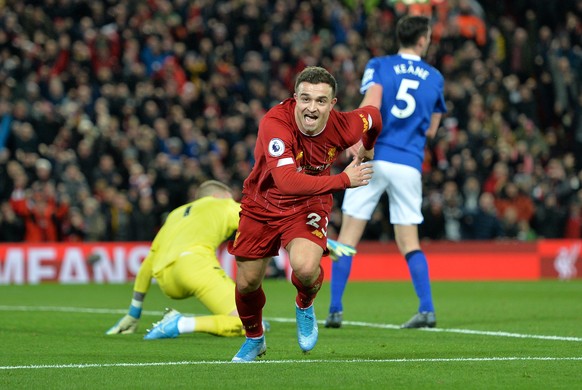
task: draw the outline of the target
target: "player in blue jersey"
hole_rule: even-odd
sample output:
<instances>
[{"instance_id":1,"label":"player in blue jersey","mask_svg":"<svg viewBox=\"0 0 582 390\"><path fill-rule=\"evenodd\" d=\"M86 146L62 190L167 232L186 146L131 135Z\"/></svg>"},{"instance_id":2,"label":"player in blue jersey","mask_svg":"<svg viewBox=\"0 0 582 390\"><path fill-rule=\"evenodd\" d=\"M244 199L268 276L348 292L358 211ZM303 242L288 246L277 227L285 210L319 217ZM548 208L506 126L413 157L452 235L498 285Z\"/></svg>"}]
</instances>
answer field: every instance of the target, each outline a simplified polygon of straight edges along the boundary
<instances>
[{"instance_id":1,"label":"player in blue jersey","mask_svg":"<svg viewBox=\"0 0 582 390\"><path fill-rule=\"evenodd\" d=\"M361 90L364 96L361 106L370 105L380 108L383 121L383 129L376 143L373 165L375 173L368 186L346 190L342 208L343 213L342 224L337 241L327 240L332 256L331 299L329 315L325 323L326 327L337 328L341 326L343 315L342 297L349 275L355 248L362 236L366 225L384 192L389 196L390 222L394 225L395 237L399 250L406 260L415 290L420 302L418 312L401 328L435 327L436 321L431 290L427 260L420 247L418 235L418 225L424 220L421 211L422 196L421 167L424 157L424 150L427 137L433 138L436 134L442 115L446 110L443 93L444 81L440 72L422 60L421 56L425 55L430 43L431 29L427 18L419 16L404 16L397 24L396 32L400 47L396 55L372 58L368 63L362 79Z\"/></svg>"}]
</instances>

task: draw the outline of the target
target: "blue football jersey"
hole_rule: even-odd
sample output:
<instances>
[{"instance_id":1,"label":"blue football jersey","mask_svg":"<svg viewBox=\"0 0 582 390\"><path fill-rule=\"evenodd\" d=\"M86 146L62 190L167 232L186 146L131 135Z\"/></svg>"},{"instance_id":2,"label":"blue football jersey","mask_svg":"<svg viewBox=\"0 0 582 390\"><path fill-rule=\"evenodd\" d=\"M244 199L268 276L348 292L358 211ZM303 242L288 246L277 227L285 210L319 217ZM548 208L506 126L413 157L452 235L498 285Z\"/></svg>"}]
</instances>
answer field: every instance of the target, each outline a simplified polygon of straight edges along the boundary
<instances>
[{"instance_id":1,"label":"blue football jersey","mask_svg":"<svg viewBox=\"0 0 582 390\"><path fill-rule=\"evenodd\" d=\"M407 165L420 170L424 159L424 150L426 142L426 132L429 128L432 113L446 113L446 107L443 93L444 85L444 79L440 72L417 56L405 54L372 58L367 65L362 80L360 91L363 95L372 84L379 84L383 86L382 101L380 109L383 121L383 128L375 146L375 159Z\"/></svg>"}]
</instances>

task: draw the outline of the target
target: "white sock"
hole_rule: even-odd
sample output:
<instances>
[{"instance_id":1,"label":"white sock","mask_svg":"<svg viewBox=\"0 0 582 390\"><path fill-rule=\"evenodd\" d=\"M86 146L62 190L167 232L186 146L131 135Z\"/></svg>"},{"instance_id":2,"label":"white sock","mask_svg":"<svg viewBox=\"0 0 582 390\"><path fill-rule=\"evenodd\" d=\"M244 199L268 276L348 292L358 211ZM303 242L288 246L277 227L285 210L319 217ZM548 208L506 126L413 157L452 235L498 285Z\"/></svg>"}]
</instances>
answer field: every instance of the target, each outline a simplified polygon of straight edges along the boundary
<instances>
[{"instance_id":1,"label":"white sock","mask_svg":"<svg viewBox=\"0 0 582 390\"><path fill-rule=\"evenodd\" d=\"M195 317L190 317L182 316L178 321L177 327L180 334L189 333L194 333L195 329Z\"/></svg>"}]
</instances>

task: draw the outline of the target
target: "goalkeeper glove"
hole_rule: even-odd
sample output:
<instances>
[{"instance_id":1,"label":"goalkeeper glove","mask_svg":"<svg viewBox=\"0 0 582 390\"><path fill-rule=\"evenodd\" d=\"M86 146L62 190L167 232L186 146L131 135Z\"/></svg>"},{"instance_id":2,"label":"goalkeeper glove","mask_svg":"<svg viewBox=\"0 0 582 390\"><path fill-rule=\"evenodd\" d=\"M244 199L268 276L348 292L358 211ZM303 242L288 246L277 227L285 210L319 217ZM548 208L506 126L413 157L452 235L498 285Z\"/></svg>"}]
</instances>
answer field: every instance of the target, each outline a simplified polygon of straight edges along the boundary
<instances>
[{"instance_id":1,"label":"goalkeeper glove","mask_svg":"<svg viewBox=\"0 0 582 390\"><path fill-rule=\"evenodd\" d=\"M141 315L142 308L131 304L129 308L128 314L123 317L112 327L106 332L107 335L120 334L130 334L134 333L137 329L139 319Z\"/></svg>"},{"instance_id":2,"label":"goalkeeper glove","mask_svg":"<svg viewBox=\"0 0 582 390\"><path fill-rule=\"evenodd\" d=\"M117 323L106 332L107 335L122 334L132 334L136 332L139 320L139 319L135 318L128 314L124 315Z\"/></svg>"},{"instance_id":3,"label":"goalkeeper glove","mask_svg":"<svg viewBox=\"0 0 582 390\"><path fill-rule=\"evenodd\" d=\"M338 242L334 240L328 239L327 242L327 247L330 252L330 256L333 261L337 261L340 256L354 256L357 252L355 248L349 245L343 244Z\"/></svg>"}]
</instances>

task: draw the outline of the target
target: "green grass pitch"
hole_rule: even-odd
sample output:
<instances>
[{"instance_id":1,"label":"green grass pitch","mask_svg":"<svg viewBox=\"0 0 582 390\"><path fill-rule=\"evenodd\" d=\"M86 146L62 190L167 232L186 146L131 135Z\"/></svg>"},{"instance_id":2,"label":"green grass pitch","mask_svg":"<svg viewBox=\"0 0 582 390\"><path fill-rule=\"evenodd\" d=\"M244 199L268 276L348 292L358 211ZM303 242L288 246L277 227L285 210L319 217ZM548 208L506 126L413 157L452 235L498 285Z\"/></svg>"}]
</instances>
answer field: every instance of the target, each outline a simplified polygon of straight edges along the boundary
<instances>
[{"instance_id":1,"label":"green grass pitch","mask_svg":"<svg viewBox=\"0 0 582 390\"><path fill-rule=\"evenodd\" d=\"M402 282L352 283L348 285L344 306L344 326L340 329L327 329L323 327L329 301L329 284L325 283L315 303L320 326L320 335L316 349L304 355L297 345L293 303L295 288L286 280L266 280L264 287L268 298L263 316L271 322L271 330L267 335L267 354L259 363L235 364L228 363L242 343L243 338L222 338L204 334L183 335L176 339L146 341L142 339L150 323L159 320L165 307L173 307L186 313L207 314L206 309L193 299L178 301L167 299L153 284L144 306L144 314L137 334L108 336L103 333L125 313L131 297L132 285L54 285L0 286L0 388L5 389L310 389L565 389L582 388L582 281L496 282L434 282L433 287L438 325L435 330L402 330L397 327L414 313L417 305L411 283Z\"/></svg>"}]
</instances>

